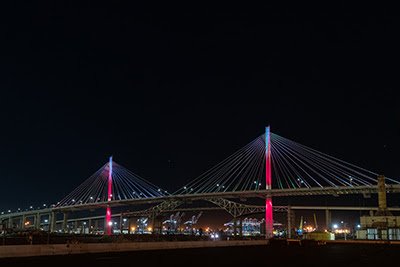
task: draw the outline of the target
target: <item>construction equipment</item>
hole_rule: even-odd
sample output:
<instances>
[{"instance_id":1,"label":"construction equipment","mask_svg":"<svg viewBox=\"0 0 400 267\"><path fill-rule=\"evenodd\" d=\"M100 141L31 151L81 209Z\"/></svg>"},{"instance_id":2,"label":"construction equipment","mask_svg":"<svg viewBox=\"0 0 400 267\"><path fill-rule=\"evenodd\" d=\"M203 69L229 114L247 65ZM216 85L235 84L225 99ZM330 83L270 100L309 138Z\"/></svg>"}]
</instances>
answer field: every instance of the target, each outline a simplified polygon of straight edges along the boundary
<instances>
[{"instance_id":1,"label":"construction equipment","mask_svg":"<svg viewBox=\"0 0 400 267\"><path fill-rule=\"evenodd\" d=\"M177 212L174 216L174 214L171 214L169 219L165 220L163 223L164 227L163 227L167 233L175 233L178 231L181 221L181 220L184 215L184 213Z\"/></svg>"},{"instance_id":2,"label":"construction equipment","mask_svg":"<svg viewBox=\"0 0 400 267\"><path fill-rule=\"evenodd\" d=\"M199 218L201 217L202 213L201 211L197 216L195 215L194 214L191 218L191 220L189 220L184 223L185 227L185 231L183 231L187 234L193 234L194 232L193 226L197 224Z\"/></svg>"}]
</instances>

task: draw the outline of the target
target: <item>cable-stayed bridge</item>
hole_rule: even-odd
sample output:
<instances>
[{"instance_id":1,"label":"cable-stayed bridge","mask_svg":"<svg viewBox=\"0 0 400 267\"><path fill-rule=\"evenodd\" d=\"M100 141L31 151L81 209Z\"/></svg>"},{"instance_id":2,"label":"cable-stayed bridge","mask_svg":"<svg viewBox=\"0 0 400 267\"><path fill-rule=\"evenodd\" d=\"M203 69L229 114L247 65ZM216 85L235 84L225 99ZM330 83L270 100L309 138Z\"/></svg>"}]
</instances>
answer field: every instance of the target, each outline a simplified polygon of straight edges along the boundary
<instances>
[{"instance_id":1,"label":"cable-stayed bridge","mask_svg":"<svg viewBox=\"0 0 400 267\"><path fill-rule=\"evenodd\" d=\"M235 217L258 212L265 212L265 232L267 237L272 236L274 207L271 199L278 197L305 196L357 194L370 195L378 192L378 174L272 133L267 126L266 132L249 143L207 171L172 193L170 193L139 176L113 161L112 158L74 190L49 208L38 210L30 210L22 212L1 212L0 221L10 227L15 218L22 218L21 228L28 216L35 216L35 225L40 226L41 222L40 218L41 214L49 214L48 222L50 231L54 231L57 220L56 213L63 213L64 217L62 222L64 230L68 220L67 213L85 210L106 209L104 228L106 234L111 234L112 224L112 210L127 207L144 205L151 206L141 210L125 212L124 215L140 215L154 218L163 212L177 210L185 203L196 201L206 201L221 209L225 210ZM386 177L386 191L390 193L400 192L400 181ZM260 206L245 204L239 200L257 198L265 200L264 205Z\"/></svg>"}]
</instances>

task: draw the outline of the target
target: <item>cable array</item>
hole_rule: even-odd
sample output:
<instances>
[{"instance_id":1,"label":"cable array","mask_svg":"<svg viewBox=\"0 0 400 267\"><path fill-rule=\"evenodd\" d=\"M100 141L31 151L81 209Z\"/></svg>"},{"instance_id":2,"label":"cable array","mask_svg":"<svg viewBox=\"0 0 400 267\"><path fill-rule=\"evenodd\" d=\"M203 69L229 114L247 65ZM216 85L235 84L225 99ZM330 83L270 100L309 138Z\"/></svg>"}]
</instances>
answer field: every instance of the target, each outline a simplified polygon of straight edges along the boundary
<instances>
[{"instance_id":1,"label":"cable array","mask_svg":"<svg viewBox=\"0 0 400 267\"><path fill-rule=\"evenodd\" d=\"M377 178L378 174L355 165L336 158L280 136L272 133L271 136L271 158L273 162L274 177L277 183L278 188L330 187L347 186L351 187L358 186L368 186L377 184ZM390 178L386 178L387 183L400 183Z\"/></svg>"},{"instance_id":2,"label":"cable array","mask_svg":"<svg viewBox=\"0 0 400 267\"><path fill-rule=\"evenodd\" d=\"M112 164L112 200L117 200L136 199L158 197L164 196L168 194L168 192L157 187L144 179L118 164L114 162ZM85 204L107 202L109 166L108 162L97 171L56 205L57 207L66 206L72 206Z\"/></svg>"},{"instance_id":3,"label":"cable array","mask_svg":"<svg viewBox=\"0 0 400 267\"><path fill-rule=\"evenodd\" d=\"M323 187L335 187L346 186L350 187L359 186L371 186L377 184L377 173L365 169L313 149L275 134L271 133L270 141L271 151L272 175L272 188L278 189ZM266 145L265 135L261 135L244 147L239 150L174 193L175 194L193 194L223 192L248 191L255 191L265 189L265 177ZM386 178L387 184L400 184L400 182L390 178Z\"/></svg>"},{"instance_id":4,"label":"cable array","mask_svg":"<svg viewBox=\"0 0 400 267\"><path fill-rule=\"evenodd\" d=\"M263 182L265 186L265 177L263 174L265 171L265 144L264 135L262 135L234 153L227 158L186 185L173 194L189 194L202 193L227 192L257 190L262 188Z\"/></svg>"}]
</instances>

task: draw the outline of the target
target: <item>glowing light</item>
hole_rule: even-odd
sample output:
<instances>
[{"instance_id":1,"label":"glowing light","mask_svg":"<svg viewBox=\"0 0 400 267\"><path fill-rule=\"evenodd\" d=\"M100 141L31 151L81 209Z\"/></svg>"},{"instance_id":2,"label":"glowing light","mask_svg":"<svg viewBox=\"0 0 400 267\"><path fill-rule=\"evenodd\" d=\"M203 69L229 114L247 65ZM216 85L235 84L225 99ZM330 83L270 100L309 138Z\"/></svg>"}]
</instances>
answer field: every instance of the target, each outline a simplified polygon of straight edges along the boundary
<instances>
[{"instance_id":1,"label":"glowing light","mask_svg":"<svg viewBox=\"0 0 400 267\"><path fill-rule=\"evenodd\" d=\"M346 234L350 233L350 230L348 229L336 229L335 232L337 234Z\"/></svg>"},{"instance_id":2,"label":"glowing light","mask_svg":"<svg viewBox=\"0 0 400 267\"><path fill-rule=\"evenodd\" d=\"M108 226L112 226L113 224L112 220L111 222L110 220L108 223Z\"/></svg>"},{"instance_id":3,"label":"glowing light","mask_svg":"<svg viewBox=\"0 0 400 267\"><path fill-rule=\"evenodd\" d=\"M135 227L131 227L131 232L135 232L136 228Z\"/></svg>"},{"instance_id":4,"label":"glowing light","mask_svg":"<svg viewBox=\"0 0 400 267\"><path fill-rule=\"evenodd\" d=\"M150 232L152 232L152 227L148 227L147 230Z\"/></svg>"},{"instance_id":5,"label":"glowing light","mask_svg":"<svg viewBox=\"0 0 400 267\"><path fill-rule=\"evenodd\" d=\"M335 223L333 226L334 229L337 229L338 227L337 223L336 225Z\"/></svg>"}]
</instances>

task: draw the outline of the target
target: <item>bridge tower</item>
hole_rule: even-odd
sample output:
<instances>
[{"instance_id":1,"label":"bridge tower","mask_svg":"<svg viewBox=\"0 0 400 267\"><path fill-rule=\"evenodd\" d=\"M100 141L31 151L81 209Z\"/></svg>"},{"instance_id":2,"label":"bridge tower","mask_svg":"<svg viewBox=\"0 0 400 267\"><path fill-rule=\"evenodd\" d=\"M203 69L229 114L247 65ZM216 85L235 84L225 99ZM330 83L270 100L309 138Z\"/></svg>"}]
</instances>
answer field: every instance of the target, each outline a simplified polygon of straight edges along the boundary
<instances>
[{"instance_id":1,"label":"bridge tower","mask_svg":"<svg viewBox=\"0 0 400 267\"><path fill-rule=\"evenodd\" d=\"M266 188L267 190L272 188L272 178L271 153L270 132L270 127L269 125L266 129L265 137L266 139L266 154L265 152L266 158ZM265 230L266 238L272 238L273 236L273 214L272 197L267 196L265 204Z\"/></svg>"},{"instance_id":2,"label":"bridge tower","mask_svg":"<svg viewBox=\"0 0 400 267\"><path fill-rule=\"evenodd\" d=\"M111 208L108 203L106 210L105 230L105 232L106 235L111 235L112 233ZM108 182L108 189L107 196L107 200L109 203L112 199L112 155L109 160Z\"/></svg>"}]
</instances>

